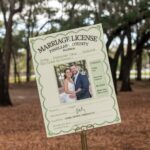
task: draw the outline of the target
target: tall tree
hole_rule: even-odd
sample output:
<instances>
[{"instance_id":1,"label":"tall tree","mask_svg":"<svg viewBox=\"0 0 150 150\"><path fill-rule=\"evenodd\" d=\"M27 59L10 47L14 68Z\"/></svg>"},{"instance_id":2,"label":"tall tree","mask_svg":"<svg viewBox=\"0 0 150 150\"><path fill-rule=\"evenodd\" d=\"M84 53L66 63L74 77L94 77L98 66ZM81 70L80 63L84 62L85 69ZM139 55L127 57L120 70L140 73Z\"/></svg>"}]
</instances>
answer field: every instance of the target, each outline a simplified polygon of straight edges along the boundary
<instances>
[{"instance_id":1,"label":"tall tree","mask_svg":"<svg viewBox=\"0 0 150 150\"><path fill-rule=\"evenodd\" d=\"M35 36L37 36L42 29L49 23L51 23L51 17L54 16L55 16L55 10L51 10L51 9L48 5L48 1L44 0L30 0L26 1L24 10L23 11L20 15L21 20L23 20L25 27L25 34L24 39L25 37L25 41L26 57L26 82L28 82L30 81L31 71L31 55L29 43L29 38ZM43 24L42 20L39 24L38 15L44 16L44 18L46 21L45 20ZM40 25L40 29L39 27Z\"/></svg>"},{"instance_id":2,"label":"tall tree","mask_svg":"<svg viewBox=\"0 0 150 150\"><path fill-rule=\"evenodd\" d=\"M131 39L131 28L129 27L126 32L127 32L128 45L127 46L127 52L125 56L124 54L123 60L124 58L123 62L123 64L124 62L123 67L122 82L121 91L132 91L132 89L130 83L130 70L132 65L133 57L133 53Z\"/></svg>"},{"instance_id":3,"label":"tall tree","mask_svg":"<svg viewBox=\"0 0 150 150\"><path fill-rule=\"evenodd\" d=\"M120 43L117 49L115 55L114 53L114 58L109 57L109 60L111 65L111 69L113 80L116 93L117 93L117 74L116 74L119 58L119 56L123 53L124 49L124 42L125 32L121 34L120 37Z\"/></svg>"},{"instance_id":4,"label":"tall tree","mask_svg":"<svg viewBox=\"0 0 150 150\"><path fill-rule=\"evenodd\" d=\"M13 0L1 0L0 2L0 6L3 16L4 23L5 29L5 36L4 38L2 50L3 50L2 55L2 64L0 69L1 74L0 79L1 77L0 84L0 90L1 95L0 100L0 105L6 106L8 105L12 105L12 103L10 99L9 92L9 77L10 65L10 61L12 50L11 46L12 44L12 35L13 17L14 15L22 11L24 0L17 0L19 1ZM8 17L7 15L8 13Z\"/></svg>"}]
</instances>

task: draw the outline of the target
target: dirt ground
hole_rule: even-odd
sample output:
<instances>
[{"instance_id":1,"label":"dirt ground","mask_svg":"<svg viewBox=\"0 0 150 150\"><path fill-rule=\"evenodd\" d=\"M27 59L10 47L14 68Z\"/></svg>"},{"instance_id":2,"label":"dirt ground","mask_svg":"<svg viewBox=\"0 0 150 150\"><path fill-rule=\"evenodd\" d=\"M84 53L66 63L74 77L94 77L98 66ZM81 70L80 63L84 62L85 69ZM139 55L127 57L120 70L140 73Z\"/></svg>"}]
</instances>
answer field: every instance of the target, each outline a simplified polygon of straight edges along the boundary
<instances>
[{"instance_id":1,"label":"dirt ground","mask_svg":"<svg viewBox=\"0 0 150 150\"><path fill-rule=\"evenodd\" d=\"M10 90L11 95L14 106L12 107L8 107L0 108L0 150L81 150L80 137L80 133L66 135L58 137L52 138L46 138L41 109L37 91L36 84L34 83L29 83L27 84L15 85L11 85ZM133 81L133 92L120 92L118 95L118 101L121 114L122 122L121 124L113 125L94 129L87 132L89 150L150 150L150 81L137 82Z\"/></svg>"}]
</instances>

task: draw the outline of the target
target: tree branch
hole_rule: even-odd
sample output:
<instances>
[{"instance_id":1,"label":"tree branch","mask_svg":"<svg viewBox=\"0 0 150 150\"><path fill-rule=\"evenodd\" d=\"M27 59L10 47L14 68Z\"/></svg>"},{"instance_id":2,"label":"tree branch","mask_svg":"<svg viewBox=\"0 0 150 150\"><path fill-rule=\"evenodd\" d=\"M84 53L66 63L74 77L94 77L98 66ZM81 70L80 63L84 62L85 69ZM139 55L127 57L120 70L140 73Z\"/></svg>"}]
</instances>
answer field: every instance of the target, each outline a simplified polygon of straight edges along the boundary
<instances>
[{"instance_id":1,"label":"tree branch","mask_svg":"<svg viewBox=\"0 0 150 150\"><path fill-rule=\"evenodd\" d=\"M17 9L13 9L13 14L15 14L22 11L24 3L24 0L19 0L19 7Z\"/></svg>"},{"instance_id":2,"label":"tree branch","mask_svg":"<svg viewBox=\"0 0 150 150\"><path fill-rule=\"evenodd\" d=\"M141 38L141 40L139 40L139 42L137 44L135 52L136 52L136 55L140 55L142 52L142 48L143 50L144 45L150 38L150 31L146 32L144 32Z\"/></svg>"},{"instance_id":3,"label":"tree branch","mask_svg":"<svg viewBox=\"0 0 150 150\"><path fill-rule=\"evenodd\" d=\"M119 26L110 33L112 34L108 36L108 42L106 44L107 49L109 49L109 47L111 43L115 36L119 35L121 31L125 30L129 27L130 27L135 24L139 22L144 19L148 18L149 16L150 11L148 10L146 11L141 12L139 16L138 17L134 19L129 21L130 22L125 22L125 23Z\"/></svg>"},{"instance_id":4,"label":"tree branch","mask_svg":"<svg viewBox=\"0 0 150 150\"><path fill-rule=\"evenodd\" d=\"M5 27L6 29L7 23L6 14L6 10L4 6L3 0L0 0L0 5L3 15L3 16Z\"/></svg>"},{"instance_id":5,"label":"tree branch","mask_svg":"<svg viewBox=\"0 0 150 150\"><path fill-rule=\"evenodd\" d=\"M60 22L60 20L56 19L52 19L54 20L49 20L44 23L37 32L36 35L37 37L39 33L48 23L55 22Z\"/></svg>"}]
</instances>

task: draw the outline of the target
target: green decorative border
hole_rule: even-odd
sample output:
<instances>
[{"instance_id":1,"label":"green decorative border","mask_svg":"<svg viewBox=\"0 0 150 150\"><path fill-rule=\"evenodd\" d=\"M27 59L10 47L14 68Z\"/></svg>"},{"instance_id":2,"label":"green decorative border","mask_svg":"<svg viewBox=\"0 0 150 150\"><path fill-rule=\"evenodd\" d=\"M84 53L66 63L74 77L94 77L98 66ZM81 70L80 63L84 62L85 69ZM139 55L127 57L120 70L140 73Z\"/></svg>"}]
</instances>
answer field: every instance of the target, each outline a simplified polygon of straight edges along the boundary
<instances>
[{"instance_id":1,"label":"green decorative border","mask_svg":"<svg viewBox=\"0 0 150 150\"><path fill-rule=\"evenodd\" d=\"M97 126L101 126L105 124L109 124L120 120L119 115L115 107L116 103L115 97L113 95L113 87L111 85L111 78L109 74L109 68L106 62L106 60L108 61L107 55L105 51L103 50L105 49L103 41L101 39L101 34L102 36L101 29L101 25L95 25L86 29L84 28L79 29L78 31L70 30L65 34L64 35L62 31L54 36L46 36L45 38L41 38L41 37L37 39L38 38L34 39L34 38L30 40L30 43L32 48L34 52L33 58L36 64L34 67L36 71L39 76L37 79L38 84L40 85L40 90L39 88L40 94L43 100L42 107L44 108L45 112L45 118L48 123L47 125L48 135L50 136L54 136L63 133L67 133L71 131L75 131L76 133L76 129L81 128L81 129L85 127L86 128L88 129L91 125L93 128ZM56 133L49 131L50 121L47 116L48 110L45 104L46 99L43 94L43 88L44 88L41 82L41 75L39 71L38 70L39 64L36 58L37 52L34 48L34 43L38 40L42 40L42 41L47 39L48 38L56 38L56 37L61 35L62 36L66 36L71 33L75 33L75 34L82 31L88 31L92 29L96 29L98 30L100 34L99 37L99 41L101 42L102 46L101 52L102 51L104 55L104 59L103 61L106 66L106 74L109 78L109 80L107 84L110 87L111 91L111 98L112 98L114 103L112 108L114 109L116 113L116 117L113 121L109 122L110 121L104 121L104 122L100 124L96 123L92 124L88 124L87 126L80 127L76 125L74 125L71 129L67 131L64 131L62 130ZM75 128L74 126L75 126L77 127Z\"/></svg>"}]
</instances>

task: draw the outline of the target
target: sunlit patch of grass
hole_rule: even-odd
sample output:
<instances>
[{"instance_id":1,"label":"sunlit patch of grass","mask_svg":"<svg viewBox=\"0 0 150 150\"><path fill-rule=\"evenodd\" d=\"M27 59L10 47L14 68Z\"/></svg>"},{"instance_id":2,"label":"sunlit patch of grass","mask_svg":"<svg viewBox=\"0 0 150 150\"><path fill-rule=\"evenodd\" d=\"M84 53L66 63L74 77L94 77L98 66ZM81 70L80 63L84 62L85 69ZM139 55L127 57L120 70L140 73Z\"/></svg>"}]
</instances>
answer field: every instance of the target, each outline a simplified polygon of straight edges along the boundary
<instances>
[{"instance_id":1,"label":"sunlit patch of grass","mask_svg":"<svg viewBox=\"0 0 150 150\"><path fill-rule=\"evenodd\" d=\"M20 82L26 82L26 76L21 76L20 78ZM15 83L15 81L14 77L10 77L9 80L10 83ZM30 81L35 81L35 75L34 75L30 77ZM19 79L17 77L16 80L17 84L19 81Z\"/></svg>"}]
</instances>

